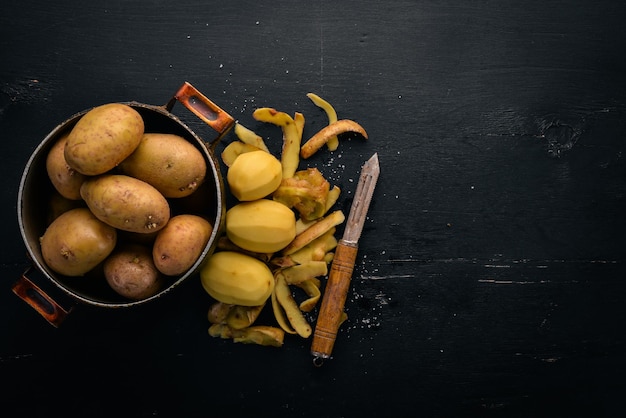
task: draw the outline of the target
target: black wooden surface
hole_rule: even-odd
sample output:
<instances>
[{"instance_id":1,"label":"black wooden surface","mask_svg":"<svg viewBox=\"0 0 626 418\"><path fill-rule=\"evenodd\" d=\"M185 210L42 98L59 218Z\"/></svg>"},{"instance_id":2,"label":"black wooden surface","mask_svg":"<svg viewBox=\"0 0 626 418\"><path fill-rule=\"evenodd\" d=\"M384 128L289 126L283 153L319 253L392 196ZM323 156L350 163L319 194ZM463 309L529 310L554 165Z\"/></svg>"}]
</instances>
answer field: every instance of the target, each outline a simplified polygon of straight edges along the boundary
<instances>
[{"instance_id":1,"label":"black wooden surface","mask_svg":"<svg viewBox=\"0 0 626 418\"><path fill-rule=\"evenodd\" d=\"M625 315L626 103L626 4L614 1L359 1L269 2L145 1L51 2L25 0L0 6L0 133L3 235L0 256L2 272L0 358L0 408L2 416L219 416L330 417L419 416L609 417L622 415L626 361ZM290 112L301 111L307 118L305 137L326 124L325 115L304 96L312 91L332 102L341 117L355 119L368 130L369 140L344 139L336 153L322 152L310 162L346 191L339 203L347 210L361 163L378 151L382 172L362 240L347 307L349 321L342 326L332 359L321 368L312 367L308 341L289 336L281 349L241 345L208 337L206 311L211 301L195 277L157 303L131 310L109 310L79 305L59 329L54 328L11 292L10 286L29 265L17 223L16 206L20 177L27 159L50 130L74 113L105 102L133 100L164 105L183 82L188 80L243 123L261 133L276 150L280 145L280 132L252 120L253 109L266 105ZM209 130L180 105L173 110L202 136Z\"/></svg>"}]
</instances>

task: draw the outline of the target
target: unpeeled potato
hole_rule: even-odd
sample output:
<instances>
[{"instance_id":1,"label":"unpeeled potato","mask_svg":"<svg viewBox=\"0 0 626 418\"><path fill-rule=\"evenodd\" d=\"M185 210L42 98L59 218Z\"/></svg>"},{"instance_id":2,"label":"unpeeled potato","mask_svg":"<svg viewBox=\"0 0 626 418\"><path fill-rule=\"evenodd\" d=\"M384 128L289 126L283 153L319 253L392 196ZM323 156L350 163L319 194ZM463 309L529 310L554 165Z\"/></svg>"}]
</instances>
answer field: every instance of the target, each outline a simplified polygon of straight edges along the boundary
<instances>
[{"instance_id":1,"label":"unpeeled potato","mask_svg":"<svg viewBox=\"0 0 626 418\"><path fill-rule=\"evenodd\" d=\"M48 225L62 214L72 209L80 207L85 207L84 201L80 200L75 200L69 199L63 196L57 191L53 191L48 202L47 211L47 225Z\"/></svg>"},{"instance_id":2,"label":"unpeeled potato","mask_svg":"<svg viewBox=\"0 0 626 418\"><path fill-rule=\"evenodd\" d=\"M82 276L103 261L113 250L117 241L117 233L114 228L99 220L86 208L75 208L62 214L49 225L40 240L42 255L47 265L56 272L68 276Z\"/></svg>"},{"instance_id":3,"label":"unpeeled potato","mask_svg":"<svg viewBox=\"0 0 626 418\"><path fill-rule=\"evenodd\" d=\"M201 152L190 142L179 135L158 133L145 133L138 146L130 156L121 162L119 166L123 173L142 180L152 185L166 197L173 198L188 196L198 189L205 179L207 167L205 159Z\"/></svg>"},{"instance_id":4,"label":"unpeeled potato","mask_svg":"<svg viewBox=\"0 0 626 418\"><path fill-rule=\"evenodd\" d=\"M171 218L167 224L158 234L154 243L152 252L154 262L158 270L164 274L170 276L174 276L182 274L189 270L198 259L205 247L209 239L213 229L211 224L205 219L197 215L185 214L181 214Z\"/></svg>"},{"instance_id":5,"label":"unpeeled potato","mask_svg":"<svg viewBox=\"0 0 626 418\"><path fill-rule=\"evenodd\" d=\"M124 246L110 255L105 261L103 265L104 274L107 282L115 292L127 298L135 300L145 299L154 295L160 291L163 287L164 279L153 263L151 250L147 246L136 244Z\"/></svg>"},{"instance_id":6,"label":"unpeeled potato","mask_svg":"<svg viewBox=\"0 0 626 418\"><path fill-rule=\"evenodd\" d=\"M163 195L151 185L138 179L129 176L116 174L107 174L95 177L86 180L81 187L81 195L91 210L97 218L110 225L121 230L140 233L149 233L163 229L170 217L170 211L169 204Z\"/></svg>"},{"instance_id":7,"label":"unpeeled potato","mask_svg":"<svg viewBox=\"0 0 626 418\"><path fill-rule=\"evenodd\" d=\"M80 173L68 165L65 159L64 152L68 134L65 134L55 142L46 157L46 169L51 182L60 195L68 199L75 200L81 200L80 187L86 176Z\"/></svg>"},{"instance_id":8,"label":"unpeeled potato","mask_svg":"<svg viewBox=\"0 0 626 418\"><path fill-rule=\"evenodd\" d=\"M70 167L85 175L97 175L102 174L114 168L134 151L140 142L144 131L144 123L140 114L130 106L119 103L110 103L93 108L81 117L69 133L64 151L64 157Z\"/></svg>"}]
</instances>

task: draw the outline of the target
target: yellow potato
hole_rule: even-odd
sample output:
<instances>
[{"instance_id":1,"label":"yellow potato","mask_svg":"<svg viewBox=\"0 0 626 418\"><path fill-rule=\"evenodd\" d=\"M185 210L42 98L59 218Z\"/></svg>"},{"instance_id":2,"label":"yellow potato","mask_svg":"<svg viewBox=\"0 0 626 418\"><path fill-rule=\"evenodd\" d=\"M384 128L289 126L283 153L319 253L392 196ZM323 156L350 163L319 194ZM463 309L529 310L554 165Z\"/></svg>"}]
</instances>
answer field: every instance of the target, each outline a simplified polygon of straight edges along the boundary
<instances>
[{"instance_id":1,"label":"yellow potato","mask_svg":"<svg viewBox=\"0 0 626 418\"><path fill-rule=\"evenodd\" d=\"M188 271L198 259L207 244L213 229L211 224L205 219L199 216L188 214L181 214L171 218L165 227L158 232L153 246L152 253L153 259L157 269L162 273L169 276L173 276L180 275Z\"/></svg>"},{"instance_id":2,"label":"yellow potato","mask_svg":"<svg viewBox=\"0 0 626 418\"><path fill-rule=\"evenodd\" d=\"M69 134L64 151L65 159L70 167L85 175L97 175L102 174L114 168L133 152L140 142L144 132L144 123L140 114L130 106L118 103L110 103L93 108L80 118Z\"/></svg>"},{"instance_id":3,"label":"yellow potato","mask_svg":"<svg viewBox=\"0 0 626 418\"><path fill-rule=\"evenodd\" d=\"M152 185L166 197L171 198L185 197L195 192L204 181L207 169L205 157L193 144L182 137L175 134L145 133L137 147L132 154L119 164L122 173L142 180Z\"/></svg>"},{"instance_id":4,"label":"yellow potato","mask_svg":"<svg viewBox=\"0 0 626 418\"><path fill-rule=\"evenodd\" d=\"M60 195L68 199L75 200L81 200L80 187L86 176L78 172L69 166L66 161L64 155L65 145L67 141L68 134L65 134L56 141L48 153L46 160L46 167L47 173L53 185Z\"/></svg>"},{"instance_id":5,"label":"yellow potato","mask_svg":"<svg viewBox=\"0 0 626 418\"><path fill-rule=\"evenodd\" d=\"M68 276L81 276L88 272L104 260L113 250L117 241L117 234L114 228L99 220L86 208L75 208L62 214L49 225L40 240L42 255L45 262L53 271Z\"/></svg>"},{"instance_id":6,"label":"yellow potato","mask_svg":"<svg viewBox=\"0 0 626 418\"><path fill-rule=\"evenodd\" d=\"M282 167L280 161L270 153L260 150L242 154L238 156L228 170L227 175L227 180L231 193L240 201L250 201L260 199L266 197L272 193L281 185L282 177Z\"/></svg>"},{"instance_id":7,"label":"yellow potato","mask_svg":"<svg viewBox=\"0 0 626 418\"><path fill-rule=\"evenodd\" d=\"M143 245L134 244L124 246L110 255L105 261L103 265L103 269L106 281L116 293L133 300L141 300L152 296L156 294L163 288L164 282L164 278L156 268L152 259L152 254L150 248Z\"/></svg>"},{"instance_id":8,"label":"yellow potato","mask_svg":"<svg viewBox=\"0 0 626 418\"><path fill-rule=\"evenodd\" d=\"M63 213L75 208L82 207L86 206L83 200L74 200L63 197L58 191L53 191L48 203L47 218L47 223L48 225Z\"/></svg>"},{"instance_id":9,"label":"yellow potato","mask_svg":"<svg viewBox=\"0 0 626 418\"><path fill-rule=\"evenodd\" d=\"M260 199L255 201L238 203L226 212L226 235L236 245L246 250L259 253L272 253L280 250L289 244L295 237L295 215L292 210L280 203L267 199Z\"/></svg>"},{"instance_id":10,"label":"yellow potato","mask_svg":"<svg viewBox=\"0 0 626 418\"><path fill-rule=\"evenodd\" d=\"M95 216L102 221L118 229L131 232L150 233L162 229L167 223L170 217L170 211L169 204L165 198L157 189L145 182L129 176L116 174L107 174L86 180L81 187L81 195Z\"/></svg>"},{"instance_id":11,"label":"yellow potato","mask_svg":"<svg viewBox=\"0 0 626 418\"><path fill-rule=\"evenodd\" d=\"M219 251L208 257L200 272L201 282L206 292L217 301L229 304L245 306L259 306L264 304L273 292L274 286L274 278L268 266L257 259L241 253L230 251Z\"/></svg>"}]
</instances>

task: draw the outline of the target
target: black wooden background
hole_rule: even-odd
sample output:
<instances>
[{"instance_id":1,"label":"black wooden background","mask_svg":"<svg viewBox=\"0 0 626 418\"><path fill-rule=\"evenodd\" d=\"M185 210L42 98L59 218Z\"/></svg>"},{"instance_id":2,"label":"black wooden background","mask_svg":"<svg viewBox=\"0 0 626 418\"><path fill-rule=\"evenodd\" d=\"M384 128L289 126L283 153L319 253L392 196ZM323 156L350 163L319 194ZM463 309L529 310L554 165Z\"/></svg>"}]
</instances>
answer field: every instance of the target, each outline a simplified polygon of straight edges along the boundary
<instances>
[{"instance_id":1,"label":"black wooden background","mask_svg":"<svg viewBox=\"0 0 626 418\"><path fill-rule=\"evenodd\" d=\"M3 232L0 255L3 285L0 294L0 407L3 416L133 416L181 417L204 416L343 417L418 416L608 417L623 414L626 362L626 251L626 54L626 3L606 0L334 1L81 1L52 2L25 0L0 5L0 139ZM309 162L346 191L338 205L348 208L362 162L378 151L382 171L364 233L346 309L350 320L342 326L332 359L319 369L312 366L308 341L289 336L281 349L243 345L208 337L206 311L211 301L195 276L153 305L118 311L79 305L59 329L55 329L9 290L12 284L29 265L17 222L18 185L25 164L37 145L59 123L75 113L102 103L131 100L164 105L184 81L189 81L243 123L261 133L275 150L280 147L280 131L252 120L252 110L264 106L307 116L305 137L326 124L325 114L305 97L312 91L332 102L340 117L357 120L367 129L370 139L344 138L337 153L322 152ZM202 136L211 133L180 104L173 111Z\"/></svg>"}]
</instances>

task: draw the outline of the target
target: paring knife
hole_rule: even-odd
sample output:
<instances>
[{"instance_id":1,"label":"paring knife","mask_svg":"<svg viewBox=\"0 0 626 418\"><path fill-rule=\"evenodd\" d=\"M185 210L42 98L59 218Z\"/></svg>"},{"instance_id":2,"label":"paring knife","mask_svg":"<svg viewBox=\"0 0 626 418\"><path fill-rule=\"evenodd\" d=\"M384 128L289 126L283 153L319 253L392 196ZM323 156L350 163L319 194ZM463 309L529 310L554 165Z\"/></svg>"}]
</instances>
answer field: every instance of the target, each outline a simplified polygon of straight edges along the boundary
<instances>
[{"instance_id":1,"label":"paring knife","mask_svg":"<svg viewBox=\"0 0 626 418\"><path fill-rule=\"evenodd\" d=\"M356 259L359 241L380 170L377 152L363 165L343 236L338 242L326 285L313 337L311 352L315 366L321 366L324 360L330 357L341 321Z\"/></svg>"}]
</instances>

